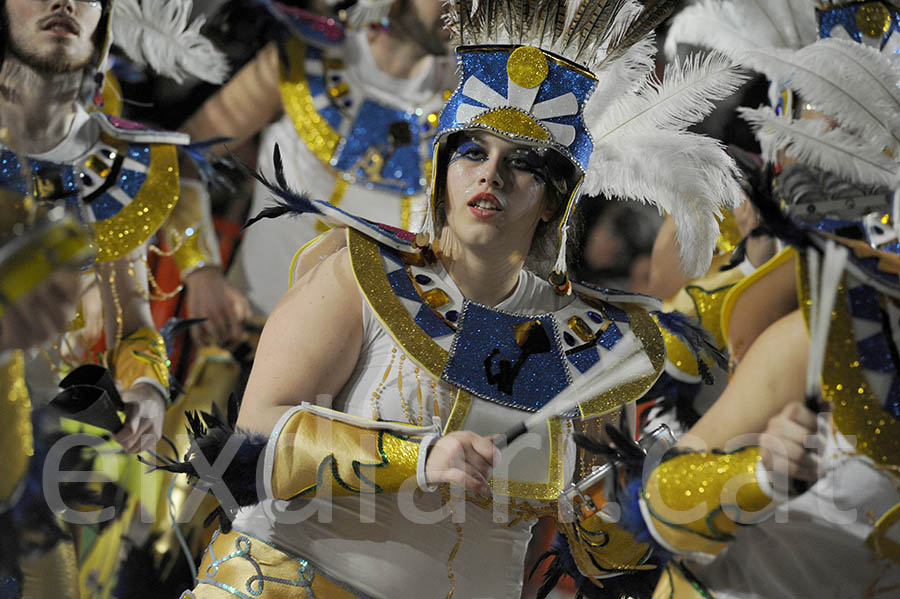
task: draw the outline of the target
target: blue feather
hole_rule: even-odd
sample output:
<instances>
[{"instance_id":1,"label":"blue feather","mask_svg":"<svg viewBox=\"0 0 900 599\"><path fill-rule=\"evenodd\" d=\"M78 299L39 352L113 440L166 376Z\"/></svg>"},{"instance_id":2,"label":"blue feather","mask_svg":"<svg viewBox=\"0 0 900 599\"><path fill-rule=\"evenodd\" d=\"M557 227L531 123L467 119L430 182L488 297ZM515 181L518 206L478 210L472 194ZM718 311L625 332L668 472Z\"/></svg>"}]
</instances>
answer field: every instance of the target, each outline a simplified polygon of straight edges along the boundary
<instances>
[{"instance_id":1,"label":"blue feather","mask_svg":"<svg viewBox=\"0 0 900 599\"><path fill-rule=\"evenodd\" d=\"M702 374L706 366L704 359L708 358L713 360L720 369L728 371L728 353L719 348L711 333L705 329L697 322L680 312L676 311L669 312L655 311L653 314L661 326L684 342L696 357ZM711 378L707 368L704 378Z\"/></svg>"}]
</instances>

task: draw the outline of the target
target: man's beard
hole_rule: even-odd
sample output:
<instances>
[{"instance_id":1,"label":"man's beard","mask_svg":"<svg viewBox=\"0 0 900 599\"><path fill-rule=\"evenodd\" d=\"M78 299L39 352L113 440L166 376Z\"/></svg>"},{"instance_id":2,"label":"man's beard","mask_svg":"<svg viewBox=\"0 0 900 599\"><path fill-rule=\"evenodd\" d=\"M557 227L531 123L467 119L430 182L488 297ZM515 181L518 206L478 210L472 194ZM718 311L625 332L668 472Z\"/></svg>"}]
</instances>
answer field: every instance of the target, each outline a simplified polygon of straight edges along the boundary
<instances>
[{"instance_id":1,"label":"man's beard","mask_svg":"<svg viewBox=\"0 0 900 599\"><path fill-rule=\"evenodd\" d=\"M74 60L66 55L65 47L61 45L57 46L50 52L44 55L35 54L19 46L13 36L8 36L8 44L6 50L7 55L13 57L40 74L49 75L74 74L82 71L90 65L93 55L80 60Z\"/></svg>"},{"instance_id":2,"label":"man's beard","mask_svg":"<svg viewBox=\"0 0 900 599\"><path fill-rule=\"evenodd\" d=\"M394 20L394 31L402 31L405 36L416 43L429 54L439 56L447 54L447 45L441 38L443 24L440 19L429 28L422 20L413 6L408 6L408 10L403 11L402 16Z\"/></svg>"}]
</instances>

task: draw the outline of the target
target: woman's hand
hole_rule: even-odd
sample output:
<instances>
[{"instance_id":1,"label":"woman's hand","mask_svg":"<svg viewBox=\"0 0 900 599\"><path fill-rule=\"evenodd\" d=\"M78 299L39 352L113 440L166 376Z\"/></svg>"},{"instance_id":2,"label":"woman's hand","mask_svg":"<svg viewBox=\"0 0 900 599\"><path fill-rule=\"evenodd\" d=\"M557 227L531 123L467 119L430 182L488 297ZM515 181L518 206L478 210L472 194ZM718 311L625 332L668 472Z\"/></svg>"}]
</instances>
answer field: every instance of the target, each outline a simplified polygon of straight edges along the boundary
<instances>
[{"instance_id":1,"label":"woman's hand","mask_svg":"<svg viewBox=\"0 0 900 599\"><path fill-rule=\"evenodd\" d=\"M115 436L115 440L120 443L126 452L133 453L153 448L160 439L162 434L162 429L166 408L165 400L157 388L146 383L139 383L122 392L122 400L125 405L126 420L123 427Z\"/></svg>"},{"instance_id":2,"label":"woman's hand","mask_svg":"<svg viewBox=\"0 0 900 599\"><path fill-rule=\"evenodd\" d=\"M813 482L819 478L819 457L815 450L822 444L816 438L817 426L816 414L799 402L792 402L787 405L775 416L770 419L767 427L760 440L760 453L765 469L776 474L770 477L778 490L785 491L777 482L795 479Z\"/></svg>"},{"instance_id":3,"label":"woman's hand","mask_svg":"<svg viewBox=\"0 0 900 599\"><path fill-rule=\"evenodd\" d=\"M488 481L494 466L499 460L500 455L490 438L481 436L469 431L458 431L449 434L438 440L430 450L426 461L425 472L427 484L446 483L455 483L467 489L479 492L487 496L492 495Z\"/></svg>"}]
</instances>

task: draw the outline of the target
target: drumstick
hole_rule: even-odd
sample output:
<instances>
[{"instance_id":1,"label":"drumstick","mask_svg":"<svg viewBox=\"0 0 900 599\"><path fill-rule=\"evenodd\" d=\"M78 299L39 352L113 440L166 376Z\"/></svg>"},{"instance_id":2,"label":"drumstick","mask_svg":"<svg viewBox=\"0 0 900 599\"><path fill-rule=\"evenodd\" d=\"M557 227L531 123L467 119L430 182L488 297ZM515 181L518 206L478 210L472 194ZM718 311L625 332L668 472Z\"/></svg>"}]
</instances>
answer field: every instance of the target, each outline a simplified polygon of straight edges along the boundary
<instances>
[{"instance_id":1,"label":"drumstick","mask_svg":"<svg viewBox=\"0 0 900 599\"><path fill-rule=\"evenodd\" d=\"M656 372L646 352L640 351L611 366L598 362L569 386L536 412L504 433L494 437L494 445L501 449L507 446L524 433L534 429L550 419L570 411L584 401L591 399L614 388ZM591 372L597 369L605 370L600 376L593 377Z\"/></svg>"}]
</instances>

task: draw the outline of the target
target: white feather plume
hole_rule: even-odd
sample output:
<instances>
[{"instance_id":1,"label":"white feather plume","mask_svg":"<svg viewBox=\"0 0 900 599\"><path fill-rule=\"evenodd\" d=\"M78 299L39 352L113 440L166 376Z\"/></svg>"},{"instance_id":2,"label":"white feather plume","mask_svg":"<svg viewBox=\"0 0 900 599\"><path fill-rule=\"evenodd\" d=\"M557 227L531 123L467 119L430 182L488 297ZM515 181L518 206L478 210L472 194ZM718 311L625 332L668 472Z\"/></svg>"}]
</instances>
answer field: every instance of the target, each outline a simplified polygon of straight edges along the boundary
<instances>
[{"instance_id":1,"label":"white feather plume","mask_svg":"<svg viewBox=\"0 0 900 599\"><path fill-rule=\"evenodd\" d=\"M167 76L180 83L188 75L212 83L221 83L227 78L229 71L226 57L199 32L204 23L203 16L191 22L192 0L115 0L112 22L113 43L120 47L132 61L140 65L147 65L160 74Z\"/></svg>"},{"instance_id":2,"label":"white feather plume","mask_svg":"<svg viewBox=\"0 0 900 599\"><path fill-rule=\"evenodd\" d=\"M775 164L777 151L783 150L802 163L834 173L845 179L858 183L894 187L899 183L897 162L883 151L883 147L867 143L851 133L839 128L829 128L828 122L822 119L795 120L786 115L778 116L769 106L756 109L739 108L742 117L750 123L766 151L765 160Z\"/></svg>"},{"instance_id":3,"label":"white feather plume","mask_svg":"<svg viewBox=\"0 0 900 599\"><path fill-rule=\"evenodd\" d=\"M858 132L876 144L894 151L900 150L900 72L894 69L889 59L881 55L878 51L856 43L830 39L824 39L797 51L760 48L742 52L739 59L741 63L786 81L807 101L826 114L836 119L844 128Z\"/></svg>"},{"instance_id":4,"label":"white feather plume","mask_svg":"<svg viewBox=\"0 0 900 599\"><path fill-rule=\"evenodd\" d=\"M817 27L814 14L816 0L702 0L685 8L673 18L667 34L665 50L669 57L675 56L677 44L688 44L710 48L726 54L756 47L800 48L817 40Z\"/></svg>"}]
</instances>

